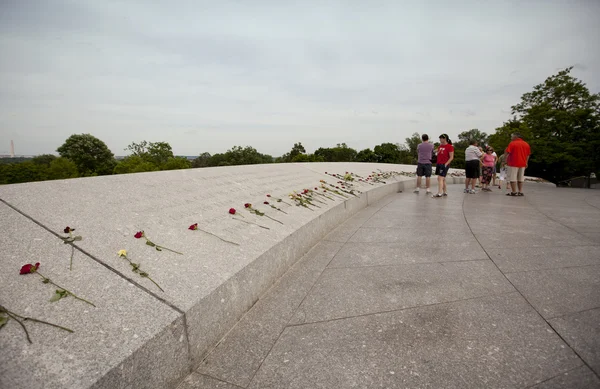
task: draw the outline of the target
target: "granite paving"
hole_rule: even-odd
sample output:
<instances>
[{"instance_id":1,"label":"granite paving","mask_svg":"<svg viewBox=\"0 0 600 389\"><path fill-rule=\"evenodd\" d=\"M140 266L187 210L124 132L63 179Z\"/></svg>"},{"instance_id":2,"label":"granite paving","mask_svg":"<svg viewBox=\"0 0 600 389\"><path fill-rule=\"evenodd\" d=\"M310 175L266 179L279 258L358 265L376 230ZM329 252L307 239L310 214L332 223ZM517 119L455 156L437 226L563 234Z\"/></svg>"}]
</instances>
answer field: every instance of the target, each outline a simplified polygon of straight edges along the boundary
<instances>
[{"instance_id":1,"label":"granite paving","mask_svg":"<svg viewBox=\"0 0 600 389\"><path fill-rule=\"evenodd\" d=\"M560 188L548 184L527 182L524 197L507 197L498 189L490 193L464 194L462 185L449 185L449 196L435 200L423 192L416 194L409 190L389 196L356 214L330 233L272 287L204 359L199 367L179 388L504 388L600 388L600 243L598 239L600 216L600 191Z\"/></svg>"}]
</instances>

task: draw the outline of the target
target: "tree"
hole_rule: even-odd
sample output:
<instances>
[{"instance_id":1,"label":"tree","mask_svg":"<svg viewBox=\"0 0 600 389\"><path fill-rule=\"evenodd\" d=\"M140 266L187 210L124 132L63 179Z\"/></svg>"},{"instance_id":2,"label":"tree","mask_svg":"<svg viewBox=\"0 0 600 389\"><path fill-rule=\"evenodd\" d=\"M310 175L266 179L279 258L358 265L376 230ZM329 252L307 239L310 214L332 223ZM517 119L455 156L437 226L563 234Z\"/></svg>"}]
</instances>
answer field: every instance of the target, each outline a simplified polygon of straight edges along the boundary
<instances>
[{"instance_id":1,"label":"tree","mask_svg":"<svg viewBox=\"0 0 600 389\"><path fill-rule=\"evenodd\" d=\"M406 146L398 144L388 143L381 143L383 144L374 147L374 153L377 157L377 162L381 163L402 164L409 164L412 162L412 158L410 152Z\"/></svg>"},{"instance_id":2,"label":"tree","mask_svg":"<svg viewBox=\"0 0 600 389\"><path fill-rule=\"evenodd\" d=\"M114 169L114 174L122 174L144 172L154 171L158 171L160 168L153 163L145 160L139 155L131 155L124 158L118 162Z\"/></svg>"},{"instance_id":3,"label":"tree","mask_svg":"<svg viewBox=\"0 0 600 389\"><path fill-rule=\"evenodd\" d=\"M125 150L131 152L131 155L137 156L141 158L146 162L150 162L161 169L162 165L167 163L170 159L174 157L170 144L166 142L148 142L144 140L139 143L132 142Z\"/></svg>"},{"instance_id":4,"label":"tree","mask_svg":"<svg viewBox=\"0 0 600 389\"><path fill-rule=\"evenodd\" d=\"M66 179L75 178L79 176L77 166L74 162L66 158L60 157L58 158L54 158L50 163L47 169L47 179L53 180L58 179Z\"/></svg>"},{"instance_id":5,"label":"tree","mask_svg":"<svg viewBox=\"0 0 600 389\"><path fill-rule=\"evenodd\" d=\"M208 167L210 162L211 156L211 154L207 152L203 152L205 153L200 154L197 158L192 161L192 167L195 168L199 168Z\"/></svg>"},{"instance_id":6,"label":"tree","mask_svg":"<svg viewBox=\"0 0 600 389\"><path fill-rule=\"evenodd\" d=\"M285 154L281 157L281 162L292 162L296 156L307 153L301 142L298 143L295 143L290 152Z\"/></svg>"},{"instance_id":7,"label":"tree","mask_svg":"<svg viewBox=\"0 0 600 389\"><path fill-rule=\"evenodd\" d=\"M108 148L104 142L90 134L73 134L57 150L61 157L68 158L76 164L79 174L83 176L111 174L116 164L113 153Z\"/></svg>"},{"instance_id":8,"label":"tree","mask_svg":"<svg viewBox=\"0 0 600 389\"><path fill-rule=\"evenodd\" d=\"M541 84L535 86L532 92L523 94L519 103L511 107L513 115L530 130L530 138L524 138L530 143L532 150L528 174L539 176L555 183L579 175L589 176L593 171L597 174L600 170L600 94L592 94L584 83L570 75L572 66L549 77Z\"/></svg>"},{"instance_id":9,"label":"tree","mask_svg":"<svg viewBox=\"0 0 600 389\"><path fill-rule=\"evenodd\" d=\"M172 157L174 158L170 158L167 162L162 165L162 170L170 170L187 169L192 167L192 162L190 161L185 157Z\"/></svg>"},{"instance_id":10,"label":"tree","mask_svg":"<svg viewBox=\"0 0 600 389\"><path fill-rule=\"evenodd\" d=\"M316 154L297 154L292 160L291 162L324 162L324 161L323 157L315 155Z\"/></svg>"},{"instance_id":11,"label":"tree","mask_svg":"<svg viewBox=\"0 0 600 389\"><path fill-rule=\"evenodd\" d=\"M315 151L315 155L323 158L327 162L353 162L358 154L356 150L347 146L346 143L338 143L336 147L332 148L320 148Z\"/></svg>"},{"instance_id":12,"label":"tree","mask_svg":"<svg viewBox=\"0 0 600 389\"><path fill-rule=\"evenodd\" d=\"M357 155L355 159L358 162L378 162L377 157L377 155L371 149L367 148L368 149L361 150Z\"/></svg>"},{"instance_id":13,"label":"tree","mask_svg":"<svg viewBox=\"0 0 600 389\"><path fill-rule=\"evenodd\" d=\"M58 158L54 155L50 154L44 154L36 156L30 161L38 165L42 165L48 167L50 166L51 162Z\"/></svg>"},{"instance_id":14,"label":"tree","mask_svg":"<svg viewBox=\"0 0 600 389\"><path fill-rule=\"evenodd\" d=\"M421 135L417 132L416 132L411 135L411 137L405 139L406 144L408 148L411 158L411 164L417 164L418 160L418 156L417 147L421 142Z\"/></svg>"}]
</instances>

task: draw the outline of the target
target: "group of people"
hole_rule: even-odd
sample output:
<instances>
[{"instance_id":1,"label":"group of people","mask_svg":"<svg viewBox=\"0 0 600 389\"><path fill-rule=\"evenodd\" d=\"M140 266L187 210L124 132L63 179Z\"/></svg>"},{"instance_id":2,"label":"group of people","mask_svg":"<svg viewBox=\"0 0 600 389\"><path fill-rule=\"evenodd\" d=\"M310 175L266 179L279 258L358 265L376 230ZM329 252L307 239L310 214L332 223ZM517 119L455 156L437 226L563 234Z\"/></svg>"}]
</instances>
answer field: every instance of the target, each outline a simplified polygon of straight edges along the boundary
<instances>
[{"instance_id":1,"label":"group of people","mask_svg":"<svg viewBox=\"0 0 600 389\"><path fill-rule=\"evenodd\" d=\"M524 141L519 133L512 133L510 143L502 155L498 157L493 148L489 145L482 149L475 140L471 141L465 152L466 167L465 172L466 177L464 193L474 194L476 183L480 182L482 191L491 192L490 186L496 186L497 165L499 162L500 166L499 184L497 188L501 189L504 180L509 191L506 196L523 196L523 186L525 169L528 165L530 153L530 146ZM437 156L435 173L438 181L438 193L431 196L435 198L447 196L446 177L450 165L454 158L454 148L447 134L439 135L440 145L437 149L429 141L428 134L422 134L422 142L417 147L418 156L416 193L420 192L423 176L425 177L427 194L431 194L430 185L432 170L432 159Z\"/></svg>"}]
</instances>

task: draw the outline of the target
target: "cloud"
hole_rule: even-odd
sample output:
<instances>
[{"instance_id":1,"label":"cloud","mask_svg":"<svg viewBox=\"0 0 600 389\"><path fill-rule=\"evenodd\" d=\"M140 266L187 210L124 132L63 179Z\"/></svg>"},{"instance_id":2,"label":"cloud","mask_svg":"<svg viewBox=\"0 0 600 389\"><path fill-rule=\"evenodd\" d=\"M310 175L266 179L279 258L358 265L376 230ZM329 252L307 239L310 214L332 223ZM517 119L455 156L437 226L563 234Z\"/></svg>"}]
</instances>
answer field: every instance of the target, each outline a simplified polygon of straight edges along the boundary
<instances>
[{"instance_id":1,"label":"cloud","mask_svg":"<svg viewBox=\"0 0 600 389\"><path fill-rule=\"evenodd\" d=\"M173 2L66 0L51 2L6 0L0 18L0 123L1 139L7 139L9 132L19 134L14 141L27 153L53 152L71 133L89 132L102 139L117 153L134 140L168 141L177 154L194 155L204 151L221 152L235 145L251 145L268 154L279 155L288 151L295 142L302 141L309 149L344 142L360 150L384 142L400 142L414 132L437 131L453 135L475 126L489 133L510 117L504 112L526 92L561 67L575 65L574 73L591 86L600 84L600 60L598 50L589 50L600 31L594 16L600 12L598 3L584 1L550 7L540 0L512 5L500 2L484 7L474 1L460 1L447 8L441 3L342 3L310 1L296 4L265 1L249 3L236 1L202 2L177 0Z\"/></svg>"}]
</instances>

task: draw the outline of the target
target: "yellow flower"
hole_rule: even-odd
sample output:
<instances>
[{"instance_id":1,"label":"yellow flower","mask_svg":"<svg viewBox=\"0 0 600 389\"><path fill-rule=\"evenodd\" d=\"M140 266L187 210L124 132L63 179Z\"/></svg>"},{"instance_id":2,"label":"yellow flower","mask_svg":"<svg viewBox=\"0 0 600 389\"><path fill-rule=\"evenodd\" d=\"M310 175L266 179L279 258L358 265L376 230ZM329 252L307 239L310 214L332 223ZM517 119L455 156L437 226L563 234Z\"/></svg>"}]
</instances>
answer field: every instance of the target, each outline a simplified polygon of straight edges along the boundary
<instances>
[{"instance_id":1,"label":"yellow flower","mask_svg":"<svg viewBox=\"0 0 600 389\"><path fill-rule=\"evenodd\" d=\"M118 256L121 257L126 257L127 255L127 251L123 249L118 251Z\"/></svg>"}]
</instances>

